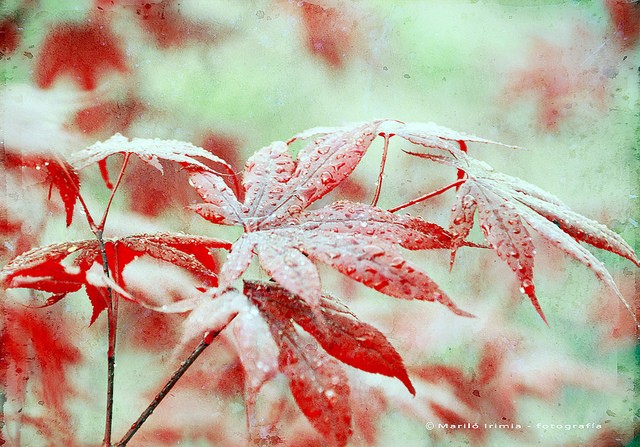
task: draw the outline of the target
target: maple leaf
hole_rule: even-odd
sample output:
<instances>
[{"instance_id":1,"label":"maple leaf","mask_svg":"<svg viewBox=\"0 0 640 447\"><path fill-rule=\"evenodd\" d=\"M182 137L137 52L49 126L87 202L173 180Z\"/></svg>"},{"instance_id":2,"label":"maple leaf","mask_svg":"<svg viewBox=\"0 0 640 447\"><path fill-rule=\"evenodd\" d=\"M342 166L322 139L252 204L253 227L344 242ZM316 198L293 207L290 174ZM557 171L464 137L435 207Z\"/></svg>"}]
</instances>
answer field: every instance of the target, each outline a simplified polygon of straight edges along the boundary
<instances>
[{"instance_id":1,"label":"maple leaf","mask_svg":"<svg viewBox=\"0 0 640 447\"><path fill-rule=\"evenodd\" d=\"M347 16L337 8L325 7L313 1L304 1L297 4L300 8L304 26L307 36L307 47L310 52L319 56L330 66L334 68L341 68L344 64L344 59L352 49L353 43L352 33L357 21L350 23Z\"/></svg>"},{"instance_id":2,"label":"maple leaf","mask_svg":"<svg viewBox=\"0 0 640 447\"><path fill-rule=\"evenodd\" d=\"M494 171L490 166L469 156L456 148L450 146L448 155L409 153L416 156L452 166L465 172L467 179L460 188L450 217L450 230L453 235L451 258L452 264L457 249L466 238L474 224L474 214L478 211L479 220L485 239L516 274L521 286L521 291L529 297L539 315L547 322L536 297L533 274L535 251L528 227L572 257L592 270L601 281L609 287L634 315L605 266L579 242L584 242L595 247L612 252L629 260L640 267L640 263L633 250L620 236L605 226L573 211L551 194L518 178Z\"/></svg>"},{"instance_id":3,"label":"maple leaf","mask_svg":"<svg viewBox=\"0 0 640 447\"><path fill-rule=\"evenodd\" d=\"M21 34L19 26L16 21L9 18L7 18L0 21L0 59L2 59L6 56L11 55L19 45Z\"/></svg>"},{"instance_id":4,"label":"maple leaf","mask_svg":"<svg viewBox=\"0 0 640 447\"><path fill-rule=\"evenodd\" d=\"M172 312L193 309L185 321L183 344L207 331L219 331L232 322L240 358L246 373L245 395L249 421L256 421L252 412L256 394L265 382L274 376L276 367L288 377L292 393L299 407L312 424L325 438L338 445L345 445L351 433L351 409L348 380L338 361L364 371L398 378L411 393L416 394L400 356L383 334L372 326L362 322L345 306L329 295L323 295L318 306L319 317L310 305L285 289L273 283L245 281L243 294L233 288L216 296L175 303L164 310ZM271 332L272 339L264 337L265 329ZM293 323L303 329L308 335L301 334ZM314 337L314 343L308 342L308 336Z\"/></svg>"},{"instance_id":5,"label":"maple leaf","mask_svg":"<svg viewBox=\"0 0 640 447\"><path fill-rule=\"evenodd\" d=\"M144 162L160 171L164 172L160 159L171 161L177 163L182 166L197 170L212 171L209 167L192 157L199 157L223 165L228 171L233 172L231 167L227 162L204 149L183 141L171 140L135 138L130 140L121 134L117 133L105 141L96 143L70 156L70 163L75 169L80 170L95 163L99 164L103 178L107 186L111 187L106 166L106 159L115 154L134 154Z\"/></svg>"},{"instance_id":6,"label":"maple leaf","mask_svg":"<svg viewBox=\"0 0 640 447\"><path fill-rule=\"evenodd\" d=\"M45 173L45 182L51 183L50 189L55 185L64 204L66 216L66 225L69 226L72 222L74 208L79 195L80 187L80 183L79 176L71 166L65 162L32 155L19 157L10 153L6 153L4 158L3 163L7 168L26 167Z\"/></svg>"},{"instance_id":7,"label":"maple leaf","mask_svg":"<svg viewBox=\"0 0 640 447\"><path fill-rule=\"evenodd\" d=\"M37 419L21 413L26 397L26 392L33 393L37 400L49 410L47 415L56 425L70 418L64 404L64 399L77 393L70 380L69 369L81 362L82 354L73 344L67 332L51 325L51 316L6 305L1 307L4 325L0 331L0 383L6 400L20 410L18 415L7 414L7 422L9 426L18 426L16 430L1 430L9 435L9 441L16 441L10 433L20 432L20 424L40 426ZM71 437L71 431L61 429L61 435ZM33 385L27 390L29 379Z\"/></svg>"},{"instance_id":8,"label":"maple leaf","mask_svg":"<svg viewBox=\"0 0 640 447\"><path fill-rule=\"evenodd\" d=\"M432 280L414 264L404 259L396 245L412 250L450 248L451 235L441 227L409 216L398 216L373 206L343 201L334 203L316 211L304 211L307 207L330 192L353 171L375 136L379 122L321 130L321 136L300 151L295 161L284 142L276 142L256 152L247 162L243 179L244 199L242 204L218 175L208 172L192 173L190 181L205 202L191 207L200 215L213 223L244 226L245 234L234 244L230 255L221 268L219 288L224 289L231 286L247 269L255 252L265 271L291 292L299 295L313 306L317 306L321 295L320 279L313 261L325 263L364 285L396 298L438 301L459 315L471 315L458 308ZM291 141L308 137L311 132L296 135Z\"/></svg>"},{"instance_id":9,"label":"maple leaf","mask_svg":"<svg viewBox=\"0 0 640 447\"><path fill-rule=\"evenodd\" d=\"M127 71L125 55L119 46L117 39L111 32L108 26L102 23L69 23L58 26L47 35L40 51L41 56L38 60L35 69L35 80L37 85L42 88L47 88L51 86L60 73L70 73L73 79L78 81L84 90L95 90L98 76L111 69L122 72Z\"/></svg>"},{"instance_id":10,"label":"maple leaf","mask_svg":"<svg viewBox=\"0 0 640 447\"><path fill-rule=\"evenodd\" d=\"M228 249L230 244L221 240L200 236L164 234L136 235L105 242L105 252L112 281L97 280L89 274L95 264L102 265L102 254L98 240L87 240L54 244L33 249L15 258L2 268L0 277L5 288L29 288L51 293L51 297L46 301L45 306L52 305L64 298L67 294L78 291L84 286L93 307L92 324L107 305L107 299L103 292L108 287L114 288L125 297L132 299L120 288L123 283L122 274L125 267L139 256L145 254L157 259L174 264L206 279L209 286L215 286L217 282L216 268L217 264L210 250L219 248ZM68 265L64 265L63 261L72 255L76 258Z\"/></svg>"},{"instance_id":11,"label":"maple leaf","mask_svg":"<svg viewBox=\"0 0 640 447\"><path fill-rule=\"evenodd\" d=\"M92 134L108 132L108 135L118 131L120 132L128 128L135 119L144 109L143 103L136 99L131 97L127 97L117 101L101 101L82 109L75 114L73 121L76 127L86 134Z\"/></svg>"},{"instance_id":12,"label":"maple leaf","mask_svg":"<svg viewBox=\"0 0 640 447\"><path fill-rule=\"evenodd\" d=\"M614 35L623 48L630 49L634 47L640 39L640 2L632 0L605 0L605 5L611 18Z\"/></svg>"},{"instance_id":13,"label":"maple leaf","mask_svg":"<svg viewBox=\"0 0 640 447\"><path fill-rule=\"evenodd\" d=\"M562 121L575 114L576 105L585 105L596 106L603 110L607 102L611 74L613 63L617 63L618 56L612 56L605 50L594 60L594 48L599 45L601 37L591 33L584 29L576 29L568 42L564 43L541 38L535 38L531 47L530 55L527 59L529 65L513 73L506 87L504 97L510 103L522 98L532 99L536 105L539 125L548 131L557 131Z\"/></svg>"}]
</instances>

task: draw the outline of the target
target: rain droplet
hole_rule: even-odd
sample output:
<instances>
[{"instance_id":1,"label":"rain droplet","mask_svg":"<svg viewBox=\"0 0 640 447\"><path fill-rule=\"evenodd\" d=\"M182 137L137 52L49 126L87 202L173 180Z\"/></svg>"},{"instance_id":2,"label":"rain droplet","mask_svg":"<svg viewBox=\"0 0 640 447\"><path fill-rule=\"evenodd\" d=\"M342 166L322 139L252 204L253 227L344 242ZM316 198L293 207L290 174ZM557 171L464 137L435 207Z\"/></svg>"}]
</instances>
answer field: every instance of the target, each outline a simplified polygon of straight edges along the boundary
<instances>
[{"instance_id":1,"label":"rain droplet","mask_svg":"<svg viewBox=\"0 0 640 447\"><path fill-rule=\"evenodd\" d=\"M334 180L332 174L328 172L323 172L321 175L321 181L323 185L327 185L334 182Z\"/></svg>"}]
</instances>

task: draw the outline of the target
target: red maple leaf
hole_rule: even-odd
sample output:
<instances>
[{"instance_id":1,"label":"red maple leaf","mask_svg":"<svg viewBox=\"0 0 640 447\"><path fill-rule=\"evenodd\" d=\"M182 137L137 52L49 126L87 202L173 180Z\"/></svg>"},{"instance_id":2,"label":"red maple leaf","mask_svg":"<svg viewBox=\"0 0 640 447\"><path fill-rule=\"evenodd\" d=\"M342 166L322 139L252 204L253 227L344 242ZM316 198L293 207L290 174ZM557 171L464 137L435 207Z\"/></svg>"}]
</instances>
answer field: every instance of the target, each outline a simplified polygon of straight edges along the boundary
<instances>
[{"instance_id":1,"label":"red maple leaf","mask_svg":"<svg viewBox=\"0 0 640 447\"><path fill-rule=\"evenodd\" d=\"M352 34L356 21L349 21L347 16L340 10L330 7L324 7L316 2L310 1L304 1L299 3L305 30L307 34L307 47L310 52L319 56L330 66L334 68L341 68L353 44Z\"/></svg>"},{"instance_id":2,"label":"red maple leaf","mask_svg":"<svg viewBox=\"0 0 640 447\"><path fill-rule=\"evenodd\" d=\"M451 252L452 265L458 244L465 240L474 224L474 214L478 211L479 220L485 239L515 273L521 284L521 291L529 297L540 316L547 322L537 300L533 279L535 250L526 224L545 239L591 269L602 282L606 284L634 315L604 264L588 251L580 242L617 254L640 266L640 262L632 249L619 235L600 223L574 212L551 194L520 179L497 172L485 163L472 158L451 144L447 149L448 155L438 155L409 153L416 156L452 166L465 172L466 180L458 191L456 202L452 208L450 230L454 236Z\"/></svg>"},{"instance_id":3,"label":"red maple leaf","mask_svg":"<svg viewBox=\"0 0 640 447\"><path fill-rule=\"evenodd\" d=\"M287 376L293 396L298 406L315 428L334 445L345 445L351 434L351 406L348 379L338 361L367 372L376 373L399 379L411 393L416 393L400 356L382 333L370 325L362 322L344 305L329 295L324 295L315 309L287 290L273 283L246 281L243 293L231 289L212 299L204 297L188 302L177 303L164 311L182 311L193 309L185 323L184 343L208 331L218 331L230 324L234 326L233 332L237 341L238 353L246 373L245 396L250 427L255 420L254 405L256 395L264 383L275 375L276 368ZM272 339L265 336L265 330L271 332ZM303 329L303 334L293 323Z\"/></svg>"},{"instance_id":4,"label":"red maple leaf","mask_svg":"<svg viewBox=\"0 0 640 447\"><path fill-rule=\"evenodd\" d=\"M122 132L126 130L136 118L144 109L143 105L137 100L133 98L127 98L121 101L113 101L101 102L78 111L75 115L73 124L85 134L94 134L106 132L110 135L116 132Z\"/></svg>"},{"instance_id":5,"label":"red maple leaf","mask_svg":"<svg viewBox=\"0 0 640 447\"><path fill-rule=\"evenodd\" d=\"M9 169L13 169L24 167L31 169L31 174L38 178L38 173L44 173L44 181L49 184L49 199L51 195L51 189L55 186L64 204L66 215L66 223L68 227L72 222L74 208L80 191L80 181L77 173L69 164L57 160L34 155L30 156L25 155L19 156L7 152L2 163Z\"/></svg>"},{"instance_id":6,"label":"red maple leaf","mask_svg":"<svg viewBox=\"0 0 640 447\"><path fill-rule=\"evenodd\" d=\"M105 160L115 154L130 155L136 155L139 159L163 173L164 169L159 160L165 160L176 163L181 166L191 168L197 172L213 170L193 157L198 157L222 165L227 171L234 172L227 162L204 149L190 143L174 140L151 139L137 138L129 139L121 134L117 133L105 141L96 143L70 156L70 163L75 169L80 170L97 163L100 167L103 178L108 187L112 188Z\"/></svg>"},{"instance_id":7,"label":"red maple leaf","mask_svg":"<svg viewBox=\"0 0 640 447\"><path fill-rule=\"evenodd\" d=\"M538 122L543 129L550 131L558 130L560 123L575 113L576 106L603 107L606 103L609 80L615 68L607 58L606 49L602 50L602 55L597 54L599 50L593 50L598 44L595 37L583 30L578 30L568 44L560 44L540 38L536 39L531 48L528 66L513 73L506 89L506 97L509 102L522 98L532 98L538 109Z\"/></svg>"},{"instance_id":8,"label":"red maple leaf","mask_svg":"<svg viewBox=\"0 0 640 447\"><path fill-rule=\"evenodd\" d=\"M10 55L15 51L19 44L20 38L20 33L17 25L15 21L8 18L0 21L0 59Z\"/></svg>"},{"instance_id":9,"label":"red maple leaf","mask_svg":"<svg viewBox=\"0 0 640 447\"><path fill-rule=\"evenodd\" d=\"M10 421L10 426L19 428L10 431L19 433L21 424L32 425L39 429L46 429L46 422L59 424L63 421L68 421L70 417L64 405L66 399L75 394L76 390L71 383L68 369L81 362L81 353L74 345L64 328L52 326L50 313L44 315L40 312L2 305L3 325L0 335L0 382L6 400L21 409L25 401L29 380L31 384L29 390L50 413L43 418L22 413L6 416L18 419ZM72 430L56 430L56 436L67 441L73 437Z\"/></svg>"},{"instance_id":10,"label":"red maple leaf","mask_svg":"<svg viewBox=\"0 0 640 447\"><path fill-rule=\"evenodd\" d=\"M640 38L640 2L636 0L605 0L605 5L611 18L614 35L623 48L631 48L636 45Z\"/></svg>"},{"instance_id":11,"label":"red maple leaf","mask_svg":"<svg viewBox=\"0 0 640 447\"><path fill-rule=\"evenodd\" d=\"M35 69L35 83L42 88L49 88L61 74L69 74L84 90L92 90L96 88L99 76L111 70L127 72L126 58L119 46L118 40L111 32L107 24L98 21L90 23L69 23L59 25L48 34L42 45Z\"/></svg>"},{"instance_id":12,"label":"red maple leaf","mask_svg":"<svg viewBox=\"0 0 640 447\"><path fill-rule=\"evenodd\" d=\"M365 285L393 297L441 302L457 314L470 315L457 307L437 285L416 265L404 259L397 246L412 250L450 248L451 235L439 226L410 216L398 216L373 206L348 202L338 202L316 211L304 211L310 205L330 192L352 173L375 137L380 122L337 129L317 129L298 135L291 140L320 133L317 139L299 151L297 160L293 159L285 143L277 142L256 152L247 162L243 179L244 203L240 203L221 177L213 173L195 172L191 177L191 182L206 203L192 207L196 212L213 223L243 226L245 233L233 246L231 254L221 268L220 287L223 291L244 273L256 252L264 270L291 292L299 295L312 305L317 305L321 294L320 278L312 260L324 263Z\"/></svg>"},{"instance_id":13,"label":"red maple leaf","mask_svg":"<svg viewBox=\"0 0 640 447\"><path fill-rule=\"evenodd\" d=\"M201 236L162 234L132 236L105 242L105 254L109 267L109 276L114 280L106 280L89 274L95 264L100 265L101 271L103 257L98 240L89 240L61 243L33 249L15 258L0 270L2 282L6 288L29 288L53 294L46 302L45 306L54 304L62 299L68 294L79 290L84 287L93 307L91 324L107 306L108 299L105 293L107 287L116 288L121 287L117 291L128 297L122 288L123 284L122 274L125 267L138 257L145 254L157 259L176 265L185 269L206 281L204 285L210 287L217 285L217 262L209 250L218 248L229 249L230 243ZM62 264L69 257L74 257L71 263Z\"/></svg>"}]
</instances>

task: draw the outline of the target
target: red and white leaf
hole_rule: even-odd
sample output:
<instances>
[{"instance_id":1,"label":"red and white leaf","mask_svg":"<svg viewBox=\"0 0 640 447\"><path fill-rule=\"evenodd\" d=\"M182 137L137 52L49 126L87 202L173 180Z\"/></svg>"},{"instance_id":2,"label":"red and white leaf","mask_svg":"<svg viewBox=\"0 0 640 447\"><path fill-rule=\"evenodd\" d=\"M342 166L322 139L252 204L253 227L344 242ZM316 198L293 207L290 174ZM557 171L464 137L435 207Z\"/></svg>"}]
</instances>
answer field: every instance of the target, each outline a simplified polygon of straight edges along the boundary
<instances>
[{"instance_id":1,"label":"red and white leaf","mask_svg":"<svg viewBox=\"0 0 640 447\"><path fill-rule=\"evenodd\" d=\"M236 350L246 374L246 391L249 395L245 398L253 400L262 385L275 376L278 368L278 355L279 349L270 334L268 325L254 306L245 311L240 312L232 324Z\"/></svg>"},{"instance_id":2,"label":"red and white leaf","mask_svg":"<svg viewBox=\"0 0 640 447\"><path fill-rule=\"evenodd\" d=\"M395 245L414 250L451 247L451 234L437 225L409 216L399 216L372 206L342 201L316 211L304 212L305 208L328 193L351 174L375 137L381 121L331 129L314 129L290 139L306 138L319 133L318 138L300 150L294 163L283 143L277 142L260 150L247 162L243 182L245 193L244 205L240 203L218 175L208 172L191 174L191 183L206 202L192 208L212 223L243 225L246 234L237 244L221 271L220 288L230 287L248 268L252 250L258 254L262 266L268 274L294 294L298 294L310 303L317 303L320 296L320 280L316 269L305 255L329 265L356 280L383 293L400 298L439 301L459 315L471 316L458 308L428 276L403 258Z\"/></svg>"},{"instance_id":3,"label":"red and white leaf","mask_svg":"<svg viewBox=\"0 0 640 447\"><path fill-rule=\"evenodd\" d=\"M212 299L204 298L191 312L184 323L184 330L181 342L183 345L194 339L202 336L207 332L218 332L227 326L232 319L241 312L245 312L249 310L249 304L245 296L236 290L231 289Z\"/></svg>"},{"instance_id":4,"label":"red and white leaf","mask_svg":"<svg viewBox=\"0 0 640 447\"><path fill-rule=\"evenodd\" d=\"M257 246L260 263L266 272L275 280L292 293L298 295L313 308L317 307L321 296L321 287L320 278L317 269L309 259L297 249L291 246L283 245L275 238L265 237L259 239Z\"/></svg>"},{"instance_id":5,"label":"red and white leaf","mask_svg":"<svg viewBox=\"0 0 640 447\"><path fill-rule=\"evenodd\" d=\"M146 254L156 259L171 263L187 270L194 274L207 278L211 286L217 285L217 275L213 269L217 269L217 263L208 251L215 248L229 249L230 243L221 240L200 236L161 234L153 235L136 235L115 240L105 240L105 249L111 280L97 278L90 273L96 264L102 266L102 255L97 240L89 240L61 243L33 249L15 258L0 270L0 278L6 288L29 288L54 294L44 305L50 305L59 301L69 293L77 291L84 287L94 308L91 324L106 307L107 298L103 292L107 287L122 286L122 273L126 265L141 255ZM62 263L70 256L76 257L66 265ZM122 289L123 296L136 301Z\"/></svg>"},{"instance_id":6,"label":"red and white leaf","mask_svg":"<svg viewBox=\"0 0 640 447\"><path fill-rule=\"evenodd\" d=\"M251 234L245 234L233 244L231 251L222 266L219 275L219 283L218 287L222 290L232 286L234 282L240 278L250 265L253 257L256 245L256 241L251 236Z\"/></svg>"},{"instance_id":7,"label":"red and white leaf","mask_svg":"<svg viewBox=\"0 0 640 447\"><path fill-rule=\"evenodd\" d=\"M243 181L245 193L245 202L248 207L247 218L254 217L262 217L272 213L283 197L287 188L287 182L291 179L295 167L295 163L284 142L275 142L268 146L258 151L247 160Z\"/></svg>"},{"instance_id":8,"label":"red and white leaf","mask_svg":"<svg viewBox=\"0 0 640 447\"><path fill-rule=\"evenodd\" d=\"M189 182L196 190L206 203L194 205L191 208L207 220L213 223L231 225L243 225L248 212L248 208L237 200L233 193L220 176L210 172L196 172L191 174Z\"/></svg>"},{"instance_id":9,"label":"red and white leaf","mask_svg":"<svg viewBox=\"0 0 640 447\"><path fill-rule=\"evenodd\" d=\"M331 266L337 270L355 280L384 294L401 299L414 299L428 301L436 301L448 307L451 311L460 316L472 317L474 316L459 308L433 280L416 265L404 259L399 251L394 249L392 245L383 243L374 238L355 237L350 235L334 234L332 238L312 234L306 237L305 250L310 257Z\"/></svg>"},{"instance_id":10,"label":"red and white leaf","mask_svg":"<svg viewBox=\"0 0 640 447\"><path fill-rule=\"evenodd\" d=\"M401 357L382 333L370 325L362 322L344 305L331 296L324 294L319 304L319 313L311 306L283 288L269 283L245 282L245 292L268 318L279 322L293 320L317 340L327 353L346 364L364 371L397 378L404 384L411 393L416 394L408 376Z\"/></svg>"},{"instance_id":11,"label":"red and white leaf","mask_svg":"<svg viewBox=\"0 0 640 447\"><path fill-rule=\"evenodd\" d=\"M476 160L459 150L452 150L450 156L410 153L436 162L450 165L465 172L467 179L459 191L452 212L450 229L454 235L452 247L452 260L456 250L473 225L473 214L477 208L481 226L485 237L501 259L505 260L516 274L521 284L521 291L527 294L540 316L546 321L535 294L533 271L535 250L524 221L541 236L592 270L623 302L633 315L631 308L619 291L608 271L580 242L585 242L593 246L620 255L640 267L640 262L631 247L619 236L602 224L572 211L557 198L537 187L515 177L496 172L484 162Z\"/></svg>"},{"instance_id":12,"label":"red and white leaf","mask_svg":"<svg viewBox=\"0 0 640 447\"><path fill-rule=\"evenodd\" d=\"M447 249L451 247L452 239L451 234L443 228L420 218L406 215L397 215L376 207L359 203L346 201L338 201L322 209L301 213L295 223L302 231L325 232L328 238L331 233L347 233L380 239L393 244L398 244L404 248L411 250L438 249Z\"/></svg>"},{"instance_id":13,"label":"red and white leaf","mask_svg":"<svg viewBox=\"0 0 640 447\"><path fill-rule=\"evenodd\" d=\"M351 426L350 389L347 376L338 362L326 355L318 345L310 340L305 340L290 324L283 327L283 334L278 336L275 330L274 335L280 346L279 365L280 370L287 376L292 394L298 406L316 430L322 434L330 445L345 446L352 433Z\"/></svg>"},{"instance_id":14,"label":"red and white leaf","mask_svg":"<svg viewBox=\"0 0 640 447\"><path fill-rule=\"evenodd\" d=\"M221 164L230 169L229 165L223 160L204 149L183 141L155 139L134 138L130 140L121 134L117 133L104 142L98 142L70 156L70 163L75 169L80 170L99 162L115 154L134 154L142 160L162 172L162 166L158 160L162 159L178 163L183 166L208 171L213 170L193 157L198 157Z\"/></svg>"},{"instance_id":15,"label":"red and white leaf","mask_svg":"<svg viewBox=\"0 0 640 447\"><path fill-rule=\"evenodd\" d=\"M298 153L297 165L293 177L289 183L290 193L285 202L289 211L293 207L298 206L303 209L330 192L353 171L364 155L369 146L375 137L378 123L369 123L334 134L329 134L309 144Z\"/></svg>"},{"instance_id":16,"label":"red and white leaf","mask_svg":"<svg viewBox=\"0 0 640 447\"><path fill-rule=\"evenodd\" d=\"M426 147L442 149L448 151L459 149L457 142L472 142L496 145L512 148L517 148L517 146L513 146L460 132L432 123L405 123L398 121L387 120L382 123L378 129L381 134L385 134L391 136L396 135L412 143Z\"/></svg>"}]
</instances>

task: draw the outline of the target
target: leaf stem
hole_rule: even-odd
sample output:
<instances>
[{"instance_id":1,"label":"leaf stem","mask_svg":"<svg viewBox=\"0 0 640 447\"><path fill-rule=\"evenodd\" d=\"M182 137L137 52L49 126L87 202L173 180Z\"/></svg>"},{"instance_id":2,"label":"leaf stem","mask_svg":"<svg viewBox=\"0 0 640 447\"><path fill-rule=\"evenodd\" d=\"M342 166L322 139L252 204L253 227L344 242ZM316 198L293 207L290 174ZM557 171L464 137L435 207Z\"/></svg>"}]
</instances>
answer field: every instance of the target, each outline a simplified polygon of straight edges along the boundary
<instances>
[{"instance_id":1,"label":"leaf stem","mask_svg":"<svg viewBox=\"0 0 640 447\"><path fill-rule=\"evenodd\" d=\"M126 153L116 182L111 191L111 194L108 201L100 223L97 228L99 231L103 231L106 221L109 210L114 197L117 190L120 184L129 161L131 153Z\"/></svg>"},{"instance_id":2,"label":"leaf stem","mask_svg":"<svg viewBox=\"0 0 640 447\"><path fill-rule=\"evenodd\" d=\"M181 377L209 345L211 344L224 328L217 331L205 333L203 340L200 343L192 352L186 360L181 363L179 367L149 405L142 413L138 419L134 422L129 430L123 437L114 447L124 447L141 427L160 403L168 394Z\"/></svg>"},{"instance_id":3,"label":"leaf stem","mask_svg":"<svg viewBox=\"0 0 640 447\"><path fill-rule=\"evenodd\" d=\"M107 371L107 388L106 405L105 428L103 443L103 447L111 447L111 437L113 414L113 402L115 375L116 354L117 314L118 307L117 294L115 298L111 287L107 287L108 300L107 307L108 332ZM99 243L102 260L103 271L106 277L110 277L108 259L104 242L102 230L96 230L95 234Z\"/></svg>"},{"instance_id":4,"label":"leaf stem","mask_svg":"<svg viewBox=\"0 0 640 447\"><path fill-rule=\"evenodd\" d=\"M389 212L393 213L431 198L441 194L454 187L456 188L464 183L467 179L460 179L448 185L437 190L424 195L396 207L388 209Z\"/></svg>"},{"instance_id":5,"label":"leaf stem","mask_svg":"<svg viewBox=\"0 0 640 447\"><path fill-rule=\"evenodd\" d=\"M378 180L376 184L376 189L371 205L376 206L380 196L382 186L384 170L387 158L389 144L389 140L392 135L384 134L384 143L383 152L381 160L379 173L378 176Z\"/></svg>"}]
</instances>

